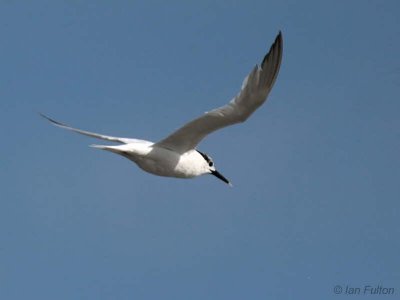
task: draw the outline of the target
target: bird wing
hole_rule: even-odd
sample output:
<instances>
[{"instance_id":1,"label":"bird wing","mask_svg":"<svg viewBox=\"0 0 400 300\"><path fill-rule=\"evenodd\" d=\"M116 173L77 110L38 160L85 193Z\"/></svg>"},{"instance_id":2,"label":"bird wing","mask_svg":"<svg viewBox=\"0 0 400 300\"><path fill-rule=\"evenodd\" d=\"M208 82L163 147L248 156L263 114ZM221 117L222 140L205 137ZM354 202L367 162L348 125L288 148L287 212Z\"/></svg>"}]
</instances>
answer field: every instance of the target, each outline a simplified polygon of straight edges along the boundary
<instances>
[{"instance_id":1,"label":"bird wing","mask_svg":"<svg viewBox=\"0 0 400 300\"><path fill-rule=\"evenodd\" d=\"M195 148L202 139L209 134L217 130L230 125L243 122L259 107L264 103L277 77L281 63L283 47L282 35L280 31L269 51L265 56L260 66L256 65L250 73L244 80L240 92L226 105L207 112L201 116L188 123L155 145L182 153Z\"/></svg>"},{"instance_id":2,"label":"bird wing","mask_svg":"<svg viewBox=\"0 0 400 300\"><path fill-rule=\"evenodd\" d=\"M101 139L113 142L117 142L119 143L126 144L138 142L149 142L147 141L137 139L127 138L116 137L104 135L83 130L74 128L62 123L55 120L41 113L40 114L41 116L49 121L55 125L62 128L76 132L83 135L89 136L95 138Z\"/></svg>"}]
</instances>

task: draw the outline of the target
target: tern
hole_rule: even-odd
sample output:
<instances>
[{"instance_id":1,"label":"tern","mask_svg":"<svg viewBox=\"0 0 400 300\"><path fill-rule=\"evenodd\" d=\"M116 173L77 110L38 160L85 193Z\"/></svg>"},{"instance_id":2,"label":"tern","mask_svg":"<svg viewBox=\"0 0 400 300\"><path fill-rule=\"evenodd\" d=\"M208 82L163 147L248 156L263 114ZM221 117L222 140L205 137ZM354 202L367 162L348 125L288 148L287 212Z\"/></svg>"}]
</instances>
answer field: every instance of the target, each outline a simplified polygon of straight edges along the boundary
<instances>
[{"instance_id":1,"label":"tern","mask_svg":"<svg viewBox=\"0 0 400 300\"><path fill-rule=\"evenodd\" d=\"M91 147L109 151L127 158L137 164L139 168L154 175L179 178L193 178L201 175L212 174L231 186L230 181L217 171L213 161L210 156L196 149L197 145L209 134L219 129L238 123L246 121L250 115L264 103L273 86L279 71L282 57L283 47L282 35L280 31L269 51L261 62L260 66L256 65L244 80L240 91L229 103L221 107L214 109L191 121L162 140L156 143L144 140L103 135L71 127L42 114L40 115L55 125L87 136L113 142L119 143L119 145L91 145Z\"/></svg>"}]
</instances>

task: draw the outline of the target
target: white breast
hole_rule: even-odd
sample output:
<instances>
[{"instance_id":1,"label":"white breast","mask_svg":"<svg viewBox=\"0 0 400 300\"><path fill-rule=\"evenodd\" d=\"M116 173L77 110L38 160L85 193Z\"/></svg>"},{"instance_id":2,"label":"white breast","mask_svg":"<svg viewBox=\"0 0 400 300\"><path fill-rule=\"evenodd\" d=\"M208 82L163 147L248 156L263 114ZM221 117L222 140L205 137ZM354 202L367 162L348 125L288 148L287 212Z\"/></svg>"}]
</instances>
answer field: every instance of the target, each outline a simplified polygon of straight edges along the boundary
<instances>
[{"instance_id":1,"label":"white breast","mask_svg":"<svg viewBox=\"0 0 400 300\"><path fill-rule=\"evenodd\" d=\"M194 150L182 154L160 147L150 147L149 151L144 151L140 154L126 156L131 160L135 162L140 168L147 172L161 176L183 178L192 178L203 174L202 167L202 162L203 158Z\"/></svg>"}]
</instances>

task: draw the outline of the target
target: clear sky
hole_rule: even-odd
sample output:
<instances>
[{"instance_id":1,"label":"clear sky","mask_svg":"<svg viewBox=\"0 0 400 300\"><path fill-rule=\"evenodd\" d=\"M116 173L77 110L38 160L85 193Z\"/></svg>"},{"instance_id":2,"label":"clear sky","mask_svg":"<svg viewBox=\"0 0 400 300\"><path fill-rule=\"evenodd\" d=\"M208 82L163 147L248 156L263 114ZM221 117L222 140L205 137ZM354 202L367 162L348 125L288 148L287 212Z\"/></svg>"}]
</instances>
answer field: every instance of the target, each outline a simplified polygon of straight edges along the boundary
<instances>
[{"instance_id":1,"label":"clear sky","mask_svg":"<svg viewBox=\"0 0 400 300\"><path fill-rule=\"evenodd\" d=\"M400 296L400 150L400 1L45 1L10 1L0 2L0 133L2 137L0 167L0 299L202 299L348 299L346 295L336 296L333 289L337 285L363 289L365 285L395 288L396 295L377 295L372 299L394 299ZM224 104L236 94L245 76L267 51L279 30L284 34L284 55L280 73L269 99L246 123L216 132L201 143L199 149L211 156L222 173L234 183L233 189L212 176L186 180L158 177L145 173L125 158L87 147L98 141L56 128L37 115L42 112L76 127L102 133L157 141L189 120L210 109Z\"/></svg>"}]
</instances>

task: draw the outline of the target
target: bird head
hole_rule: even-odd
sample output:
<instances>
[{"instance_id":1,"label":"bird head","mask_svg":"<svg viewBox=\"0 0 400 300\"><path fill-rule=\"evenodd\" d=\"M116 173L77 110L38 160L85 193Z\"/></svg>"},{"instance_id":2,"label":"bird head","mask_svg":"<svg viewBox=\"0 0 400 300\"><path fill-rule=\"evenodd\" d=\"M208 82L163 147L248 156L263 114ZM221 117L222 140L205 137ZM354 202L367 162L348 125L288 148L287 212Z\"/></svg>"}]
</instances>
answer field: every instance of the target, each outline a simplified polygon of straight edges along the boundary
<instances>
[{"instance_id":1,"label":"bird head","mask_svg":"<svg viewBox=\"0 0 400 300\"><path fill-rule=\"evenodd\" d=\"M204 164L203 164L205 171L206 174L211 174L215 176L229 185L232 186L232 185L228 179L227 179L220 173L216 170L214 163L211 157L204 153L197 150L198 153L202 156L204 160Z\"/></svg>"}]
</instances>

